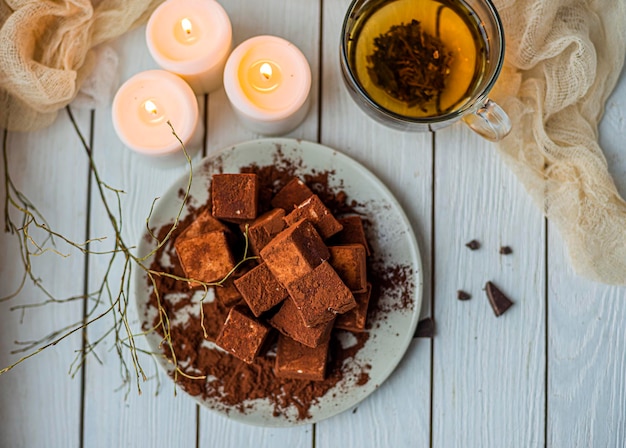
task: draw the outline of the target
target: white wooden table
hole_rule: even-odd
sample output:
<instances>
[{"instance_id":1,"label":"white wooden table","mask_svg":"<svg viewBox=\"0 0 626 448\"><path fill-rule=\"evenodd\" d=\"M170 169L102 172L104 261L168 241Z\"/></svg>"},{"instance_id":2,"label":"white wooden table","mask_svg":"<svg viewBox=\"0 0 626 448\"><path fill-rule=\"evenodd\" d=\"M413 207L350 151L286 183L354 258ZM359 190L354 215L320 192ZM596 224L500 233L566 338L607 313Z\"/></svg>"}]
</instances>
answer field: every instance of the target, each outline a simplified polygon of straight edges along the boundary
<instances>
[{"instance_id":1,"label":"white wooden table","mask_svg":"<svg viewBox=\"0 0 626 448\"><path fill-rule=\"evenodd\" d=\"M92 356L73 380L66 373L82 340L78 333L0 377L0 447L408 447L626 447L626 289L595 284L574 275L558 231L546 221L497 154L495 147L458 124L433 134L410 134L390 130L373 122L357 108L342 85L338 61L339 30L349 0L248 1L221 0L233 23L235 44L257 34L282 35L302 49L312 66L314 81L312 107L304 123L287 136L324 143L347 154L371 169L394 192L410 219L421 247L426 283L422 316L434 316L438 331L433 339L414 339L397 371L371 396L351 411L317 424L284 429L268 429L236 423L199 406L183 392L174 397L172 383L165 377L159 395L155 396L156 381L145 382L141 396L116 390L120 384L118 358L107 342L97 351L101 364ZM32 200L54 228L78 241L113 234L88 175L87 158L64 110L54 124L41 132L8 134L9 168L17 187ZM74 110L84 134L90 139L102 180L126 192L122 200L125 239L134 243L141 235L151 201L186 170L184 166L157 169L129 151L114 134L110 106L90 112ZM46 300L38 290L28 283L18 298L0 304L0 368L16 360L14 340L32 340L81 318L84 306L80 301L30 310L23 315L9 311L12 306ZM106 267L103 259L76 253L64 260L50 253L36 259L34 269L56 297L79 295L94 286ZM626 75L608 102L599 137L623 196L626 192ZM222 90L207 97L203 110L207 133L204 156L236 142L260 138L238 124ZM144 69L157 68L146 50L143 28L132 31L113 44L120 56L120 81ZM17 289L22 273L16 236L1 234L0 296ZM487 280L494 280L516 303L505 315L495 318L482 289ZM469 251L464 244L475 238L483 242L480 251ZM473 294L467 303L456 299L458 288ZM108 325L100 321L88 330L96 334ZM499 255L501 245L512 246L512 255Z\"/></svg>"}]
</instances>

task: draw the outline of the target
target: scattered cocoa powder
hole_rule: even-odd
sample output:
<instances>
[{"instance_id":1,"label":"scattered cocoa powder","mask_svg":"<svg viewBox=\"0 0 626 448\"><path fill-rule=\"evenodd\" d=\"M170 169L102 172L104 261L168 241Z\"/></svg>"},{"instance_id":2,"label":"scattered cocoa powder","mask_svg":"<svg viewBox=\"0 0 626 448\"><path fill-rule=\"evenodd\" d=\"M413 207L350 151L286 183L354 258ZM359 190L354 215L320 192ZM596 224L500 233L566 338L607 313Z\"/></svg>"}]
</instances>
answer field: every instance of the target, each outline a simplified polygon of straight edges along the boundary
<instances>
[{"instance_id":1,"label":"scattered cocoa powder","mask_svg":"<svg viewBox=\"0 0 626 448\"><path fill-rule=\"evenodd\" d=\"M345 365L355 365L354 357L369 340L369 332L352 333L356 342L345 348L340 342L343 330L336 330L332 333L326 380L312 381L278 378L274 375L275 339L268 342L262 354L251 364L246 364L235 357L211 346L206 340L214 342L229 310L216 300L203 301L204 326L208 336L205 340L199 313L188 312L188 319L178 322L175 315L185 307L192 307L192 296L199 293L189 289L187 283L159 275L155 280L155 289L149 284L151 292L149 301L152 323L144 322L144 330L154 326L162 337L162 328L158 325L160 316L154 311L160 307L171 322L170 334L172 347L181 369L190 376L206 375L206 380L192 379L178 373L177 382L188 394L218 402L225 412L235 409L242 413L251 408L253 400L267 398L273 406L275 416L288 415L288 410L296 408L298 420L310 418L309 408L348 375L353 377L350 384L361 386L368 383L371 365L367 364L350 369ZM373 255L368 272L369 281L373 284L368 319L370 323L385 319L388 312L398 310L412 310L414 305L413 273L410 266L386 264ZM259 198L259 213L270 209L270 200L277 191L294 177L296 171L303 163L284 157L281 149L277 148L274 164L266 166L249 165L241 168L241 172L256 172L261 188ZM335 215L356 213L357 202L350 202L341 188L331 188L328 181L333 171L309 173L302 179L325 203ZM176 236L193 221L202 209L188 206L189 213L174 231L168 243L159 248L150 267L153 271L162 272L184 277L173 246ZM222 172L219 157L206 169L212 172ZM162 240L170 230L171 224L156 230L157 237ZM172 357L166 346L164 352L168 359Z\"/></svg>"}]
</instances>

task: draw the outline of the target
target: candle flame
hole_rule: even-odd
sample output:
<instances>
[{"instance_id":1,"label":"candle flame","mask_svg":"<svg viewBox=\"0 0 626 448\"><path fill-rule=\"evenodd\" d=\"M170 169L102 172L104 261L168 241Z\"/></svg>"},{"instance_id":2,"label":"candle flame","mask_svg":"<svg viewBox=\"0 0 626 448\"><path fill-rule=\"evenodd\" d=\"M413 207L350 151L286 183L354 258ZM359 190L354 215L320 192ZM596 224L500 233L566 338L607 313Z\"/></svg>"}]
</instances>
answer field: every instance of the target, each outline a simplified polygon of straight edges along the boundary
<instances>
[{"instance_id":1,"label":"candle flame","mask_svg":"<svg viewBox=\"0 0 626 448\"><path fill-rule=\"evenodd\" d=\"M183 30L186 35L190 35L192 31L192 26L191 21L187 18L183 18L181 21L181 26Z\"/></svg>"},{"instance_id":2,"label":"candle flame","mask_svg":"<svg viewBox=\"0 0 626 448\"><path fill-rule=\"evenodd\" d=\"M158 110L155 103L150 100L146 100L144 104L144 109L150 114L154 116L157 115L158 111Z\"/></svg>"},{"instance_id":3,"label":"candle flame","mask_svg":"<svg viewBox=\"0 0 626 448\"><path fill-rule=\"evenodd\" d=\"M269 80L272 76L272 68L270 64L268 63L263 63L260 68L260 72L263 77L267 80Z\"/></svg>"}]
</instances>

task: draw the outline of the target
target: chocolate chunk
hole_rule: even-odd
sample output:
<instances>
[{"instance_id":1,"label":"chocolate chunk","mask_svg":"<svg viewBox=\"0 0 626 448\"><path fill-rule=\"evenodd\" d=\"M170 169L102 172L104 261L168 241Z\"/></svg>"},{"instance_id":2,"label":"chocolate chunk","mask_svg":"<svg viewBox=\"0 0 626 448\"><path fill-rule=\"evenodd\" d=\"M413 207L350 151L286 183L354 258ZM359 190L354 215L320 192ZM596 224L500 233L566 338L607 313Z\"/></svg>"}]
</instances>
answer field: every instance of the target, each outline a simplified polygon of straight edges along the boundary
<instances>
[{"instance_id":1,"label":"chocolate chunk","mask_svg":"<svg viewBox=\"0 0 626 448\"><path fill-rule=\"evenodd\" d=\"M314 348L309 347L281 334L278 341L275 369L276 376L285 378L302 379L317 381L321 381L325 378L325 374L328 355L329 341Z\"/></svg>"},{"instance_id":2,"label":"chocolate chunk","mask_svg":"<svg viewBox=\"0 0 626 448\"><path fill-rule=\"evenodd\" d=\"M203 210L191 224L181 232L181 233L176 239L181 241L186 238L191 238L215 231L224 231L228 232L227 226L222 223L211 215L208 209Z\"/></svg>"},{"instance_id":3,"label":"chocolate chunk","mask_svg":"<svg viewBox=\"0 0 626 448\"><path fill-rule=\"evenodd\" d=\"M498 317L507 311L514 303L499 289L492 282L488 281L486 284L485 289L490 303L497 318Z\"/></svg>"},{"instance_id":4,"label":"chocolate chunk","mask_svg":"<svg viewBox=\"0 0 626 448\"><path fill-rule=\"evenodd\" d=\"M215 296L220 303L226 307L231 307L239 303L242 299L241 295L234 285L233 280L235 279L231 276L220 285L215 287Z\"/></svg>"},{"instance_id":5,"label":"chocolate chunk","mask_svg":"<svg viewBox=\"0 0 626 448\"><path fill-rule=\"evenodd\" d=\"M175 248L178 255L181 266L187 278L208 283L215 282L223 279L231 270L235 265L234 258L229 248L226 233L222 231L216 231L193 237L186 237L181 240L178 237L175 242ZM198 285L190 284L192 287Z\"/></svg>"},{"instance_id":6,"label":"chocolate chunk","mask_svg":"<svg viewBox=\"0 0 626 448\"><path fill-rule=\"evenodd\" d=\"M345 216L347 217L338 218L338 222L342 225L343 229L339 232L331 237L329 244L332 245L359 244L363 245L365 247L368 257L371 253L366 238L362 219L358 215Z\"/></svg>"},{"instance_id":7,"label":"chocolate chunk","mask_svg":"<svg viewBox=\"0 0 626 448\"><path fill-rule=\"evenodd\" d=\"M367 288L366 261L366 250L361 244L353 244L352 245L334 246L329 246L330 257L329 262L349 289L354 292L365 292Z\"/></svg>"},{"instance_id":8,"label":"chocolate chunk","mask_svg":"<svg viewBox=\"0 0 626 448\"><path fill-rule=\"evenodd\" d=\"M276 280L265 263L257 266L233 282L248 305L253 314L257 317L282 302L287 296L287 290Z\"/></svg>"},{"instance_id":9,"label":"chocolate chunk","mask_svg":"<svg viewBox=\"0 0 626 448\"><path fill-rule=\"evenodd\" d=\"M214 287L215 292L215 296L220 303L229 309L243 300L241 294L234 284L234 281L249 271L254 265L250 263L246 263L238 268L238 270L227 278L223 283Z\"/></svg>"},{"instance_id":10,"label":"chocolate chunk","mask_svg":"<svg viewBox=\"0 0 626 448\"><path fill-rule=\"evenodd\" d=\"M214 217L237 223L255 219L257 215L258 189L257 174L215 174L212 179L211 190L212 212Z\"/></svg>"},{"instance_id":11,"label":"chocolate chunk","mask_svg":"<svg viewBox=\"0 0 626 448\"><path fill-rule=\"evenodd\" d=\"M269 332L269 328L249 315L248 310L243 306L236 306L231 309L219 335L216 340L216 344L225 350L229 352L246 363L252 363L259 352Z\"/></svg>"},{"instance_id":12,"label":"chocolate chunk","mask_svg":"<svg viewBox=\"0 0 626 448\"><path fill-rule=\"evenodd\" d=\"M285 211L280 208L276 208L267 212L256 219L249 225L248 230L249 243L253 254L258 256L261 250L279 233L286 227L285 223L283 219L285 215ZM245 225L242 223L241 228L242 232L245 231Z\"/></svg>"},{"instance_id":13,"label":"chocolate chunk","mask_svg":"<svg viewBox=\"0 0 626 448\"><path fill-rule=\"evenodd\" d=\"M328 262L324 261L313 270L287 286L287 290L301 314L307 326L311 327L316 326L334 319L336 314L342 314L356 307L356 302L353 295Z\"/></svg>"},{"instance_id":14,"label":"chocolate chunk","mask_svg":"<svg viewBox=\"0 0 626 448\"><path fill-rule=\"evenodd\" d=\"M322 238L326 239L342 230L343 226L339 223L317 195L312 195L301 203L284 218L287 225L291 225L300 220L305 219L312 223Z\"/></svg>"},{"instance_id":15,"label":"chocolate chunk","mask_svg":"<svg viewBox=\"0 0 626 448\"><path fill-rule=\"evenodd\" d=\"M292 299L288 298L283 303L277 313L269 319L269 324L285 335L307 346L314 348L320 345L328 342L333 327L334 321L330 321L314 327L307 327L301 315Z\"/></svg>"},{"instance_id":16,"label":"chocolate chunk","mask_svg":"<svg viewBox=\"0 0 626 448\"><path fill-rule=\"evenodd\" d=\"M417 327L416 331L414 335L415 338L433 338L435 335L435 322L430 316L419 321Z\"/></svg>"},{"instance_id":17,"label":"chocolate chunk","mask_svg":"<svg viewBox=\"0 0 626 448\"><path fill-rule=\"evenodd\" d=\"M513 252L511 247L507 246L502 246L500 249L499 253L503 255L508 255L512 253Z\"/></svg>"},{"instance_id":18,"label":"chocolate chunk","mask_svg":"<svg viewBox=\"0 0 626 448\"><path fill-rule=\"evenodd\" d=\"M458 290L457 292L457 296L458 300L465 301L471 299L471 295L468 293L462 290Z\"/></svg>"},{"instance_id":19,"label":"chocolate chunk","mask_svg":"<svg viewBox=\"0 0 626 448\"><path fill-rule=\"evenodd\" d=\"M300 179L294 178L283 187L275 196L271 201L271 205L277 208L281 208L290 213L297 205L301 203L314 194Z\"/></svg>"},{"instance_id":20,"label":"chocolate chunk","mask_svg":"<svg viewBox=\"0 0 626 448\"><path fill-rule=\"evenodd\" d=\"M366 291L361 293L353 293L357 306L353 309L343 314L337 316L335 323L335 328L343 329L354 332L360 332L365 330L368 309L371 293L371 284L367 284Z\"/></svg>"},{"instance_id":21,"label":"chocolate chunk","mask_svg":"<svg viewBox=\"0 0 626 448\"><path fill-rule=\"evenodd\" d=\"M467 247L471 250L476 250L480 248L481 246L480 242L474 239L475 240L473 240L466 244L466 248Z\"/></svg>"},{"instance_id":22,"label":"chocolate chunk","mask_svg":"<svg viewBox=\"0 0 626 448\"><path fill-rule=\"evenodd\" d=\"M281 232L260 251L261 257L277 280L284 286L288 285L311 271L330 256L328 249L311 223L301 220Z\"/></svg>"}]
</instances>

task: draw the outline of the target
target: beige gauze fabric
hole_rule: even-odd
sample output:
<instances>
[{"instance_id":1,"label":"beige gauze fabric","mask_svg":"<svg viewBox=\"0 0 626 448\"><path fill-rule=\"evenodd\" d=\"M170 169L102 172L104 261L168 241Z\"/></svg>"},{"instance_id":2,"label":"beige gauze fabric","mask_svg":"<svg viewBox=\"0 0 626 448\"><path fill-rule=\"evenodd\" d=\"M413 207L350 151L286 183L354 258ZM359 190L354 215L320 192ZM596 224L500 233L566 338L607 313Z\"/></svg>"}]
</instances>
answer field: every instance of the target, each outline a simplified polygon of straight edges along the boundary
<instances>
[{"instance_id":1,"label":"beige gauze fabric","mask_svg":"<svg viewBox=\"0 0 626 448\"><path fill-rule=\"evenodd\" d=\"M620 74L626 51L626 0L494 0L504 24L506 40L506 68L493 95L510 116L513 126L511 134L498 144L500 152L552 224L556 225L567 246L573 267L579 275L608 284L626 284L626 203L620 196L607 169L607 162L598 143L598 124L604 110L604 105Z\"/></svg>"},{"instance_id":2,"label":"beige gauze fabric","mask_svg":"<svg viewBox=\"0 0 626 448\"><path fill-rule=\"evenodd\" d=\"M145 22L154 8L164 0L0 0L0 128L19 131L35 130L50 125L56 117L58 111L74 99L83 82L93 68L95 61L93 47L117 37L135 26Z\"/></svg>"}]
</instances>

